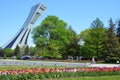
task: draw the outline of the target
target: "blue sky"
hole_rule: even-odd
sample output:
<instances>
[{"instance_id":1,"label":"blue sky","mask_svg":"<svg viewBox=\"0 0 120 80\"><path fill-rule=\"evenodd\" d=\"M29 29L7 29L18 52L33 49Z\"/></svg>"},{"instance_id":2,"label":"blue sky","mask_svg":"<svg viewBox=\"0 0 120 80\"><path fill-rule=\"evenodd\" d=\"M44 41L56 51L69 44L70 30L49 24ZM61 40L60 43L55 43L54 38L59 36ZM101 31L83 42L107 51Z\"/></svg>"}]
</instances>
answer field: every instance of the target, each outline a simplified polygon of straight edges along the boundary
<instances>
[{"instance_id":1,"label":"blue sky","mask_svg":"<svg viewBox=\"0 0 120 80\"><path fill-rule=\"evenodd\" d=\"M103 22L106 27L108 27L108 22L109 18L111 18L115 21L120 18L120 0L1 0L0 3L0 46L4 45L4 44L12 38L17 32L23 24L27 17L32 6L36 4L40 3L44 4L47 8L47 9L39 18L33 27L33 28L40 24L42 20L43 20L49 15L54 15L58 17L68 23L68 25L71 25L76 32L79 33L84 30L88 28L92 22L94 20L98 17ZM33 45L31 35L31 33L28 40L28 44L30 45Z\"/></svg>"}]
</instances>

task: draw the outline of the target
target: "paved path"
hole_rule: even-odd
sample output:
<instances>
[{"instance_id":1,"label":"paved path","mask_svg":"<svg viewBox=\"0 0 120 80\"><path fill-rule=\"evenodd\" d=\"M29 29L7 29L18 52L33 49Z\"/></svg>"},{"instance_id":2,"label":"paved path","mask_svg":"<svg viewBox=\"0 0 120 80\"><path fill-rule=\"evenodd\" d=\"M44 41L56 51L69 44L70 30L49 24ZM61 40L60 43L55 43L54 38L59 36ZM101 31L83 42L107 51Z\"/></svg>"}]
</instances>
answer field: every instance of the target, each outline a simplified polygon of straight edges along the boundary
<instances>
[{"instance_id":1,"label":"paved path","mask_svg":"<svg viewBox=\"0 0 120 80\"><path fill-rule=\"evenodd\" d=\"M90 67L120 67L120 64L91 64Z\"/></svg>"},{"instance_id":2,"label":"paved path","mask_svg":"<svg viewBox=\"0 0 120 80\"><path fill-rule=\"evenodd\" d=\"M30 66L28 65L33 66L33 65L36 66L74 66L87 67L91 64L89 63L80 63L66 62L56 62L42 61L34 61L20 60L6 60L2 59L1 61L0 59L0 65L2 66L3 65L4 66L13 65L17 66L15 65L23 65Z\"/></svg>"},{"instance_id":3,"label":"paved path","mask_svg":"<svg viewBox=\"0 0 120 80\"><path fill-rule=\"evenodd\" d=\"M77 67L120 67L120 64L98 64L84 63L80 63L66 62L55 62L41 61L34 61L20 60L8 60L0 59L0 66L5 66L14 65L15 66L20 65L20 66L24 65L29 66L34 66L32 65L37 66L65 66L72 67L70 66Z\"/></svg>"}]
</instances>

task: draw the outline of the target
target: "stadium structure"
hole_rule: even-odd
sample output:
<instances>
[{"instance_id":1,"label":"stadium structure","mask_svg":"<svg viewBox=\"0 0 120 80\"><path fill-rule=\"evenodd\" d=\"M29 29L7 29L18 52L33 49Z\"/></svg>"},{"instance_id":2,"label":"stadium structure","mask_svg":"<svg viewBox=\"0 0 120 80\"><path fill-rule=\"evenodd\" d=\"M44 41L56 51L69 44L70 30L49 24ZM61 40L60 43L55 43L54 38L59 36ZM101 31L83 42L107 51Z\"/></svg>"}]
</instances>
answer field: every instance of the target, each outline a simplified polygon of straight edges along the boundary
<instances>
[{"instance_id":1,"label":"stadium structure","mask_svg":"<svg viewBox=\"0 0 120 80\"><path fill-rule=\"evenodd\" d=\"M46 9L46 7L45 6L41 4L36 4L38 5L35 5L32 7L30 12L25 22L18 32L17 33L12 39L11 37L11 41L10 39L6 44L2 46L3 49L8 48L15 49L18 44L20 47L27 44L28 37L32 27L38 18Z\"/></svg>"}]
</instances>

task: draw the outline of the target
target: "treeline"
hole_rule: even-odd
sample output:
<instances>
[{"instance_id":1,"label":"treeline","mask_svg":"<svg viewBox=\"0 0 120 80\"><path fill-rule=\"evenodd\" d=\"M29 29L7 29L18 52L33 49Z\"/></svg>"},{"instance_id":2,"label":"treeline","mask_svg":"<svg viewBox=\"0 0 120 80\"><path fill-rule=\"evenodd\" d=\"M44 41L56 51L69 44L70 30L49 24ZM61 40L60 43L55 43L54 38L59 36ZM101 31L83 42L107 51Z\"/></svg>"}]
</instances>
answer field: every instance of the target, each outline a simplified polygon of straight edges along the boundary
<instances>
[{"instance_id":1,"label":"treeline","mask_svg":"<svg viewBox=\"0 0 120 80\"><path fill-rule=\"evenodd\" d=\"M21 48L18 45L15 50L6 49L4 50L0 49L0 55L5 57L8 56L10 56L9 57L14 55L19 57L23 55L39 56L43 56L44 58L55 59L67 59L68 56L72 56L75 57L80 56L85 59L90 59L94 57L95 58L99 60L104 60L107 62L113 62L120 61L120 20L117 20L117 22L113 22L112 18L110 18L109 22L109 26L104 26L103 22L98 18L95 19L91 24L89 28L83 31L79 34L76 33L72 28L72 26L69 26L67 23L55 16L49 16L43 20L41 24L33 29L32 34L33 40L36 46L34 47L25 46Z\"/></svg>"},{"instance_id":2,"label":"treeline","mask_svg":"<svg viewBox=\"0 0 120 80\"><path fill-rule=\"evenodd\" d=\"M113 62L120 61L120 21L119 19L116 23L116 25L110 17L109 24L109 26L105 27L102 21L98 18L95 19L97 20L94 20L91 24L90 28L85 30L82 33L81 31L80 38L81 38L85 41L85 45L81 47L81 55L85 56L89 58L89 57L93 57L93 56L98 59L103 60L105 60L107 62Z\"/></svg>"},{"instance_id":3,"label":"treeline","mask_svg":"<svg viewBox=\"0 0 120 80\"><path fill-rule=\"evenodd\" d=\"M34 50L33 52L34 47L30 47L26 45L22 47L19 47L18 44L14 50L9 48L4 49L0 48L0 58L4 58L4 59L8 58L15 59L21 59L21 57L26 55L30 55L34 56Z\"/></svg>"}]
</instances>

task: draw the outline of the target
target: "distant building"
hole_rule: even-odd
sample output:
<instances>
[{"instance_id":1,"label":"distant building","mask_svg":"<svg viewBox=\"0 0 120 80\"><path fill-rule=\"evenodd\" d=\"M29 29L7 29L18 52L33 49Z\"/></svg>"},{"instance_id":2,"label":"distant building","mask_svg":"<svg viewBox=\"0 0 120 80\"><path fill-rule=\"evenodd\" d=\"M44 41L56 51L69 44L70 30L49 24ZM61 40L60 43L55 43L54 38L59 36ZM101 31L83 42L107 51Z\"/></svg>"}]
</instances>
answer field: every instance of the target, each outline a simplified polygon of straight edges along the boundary
<instances>
[{"instance_id":1,"label":"distant building","mask_svg":"<svg viewBox=\"0 0 120 80\"><path fill-rule=\"evenodd\" d=\"M4 45L3 46L2 48L4 49L7 48L15 49L17 45L22 46L27 44L28 37L32 27L38 18L42 13L44 10L45 12L46 7L45 6L41 4L38 4L32 7L30 12L25 22L21 28L14 37L10 40Z\"/></svg>"}]
</instances>

